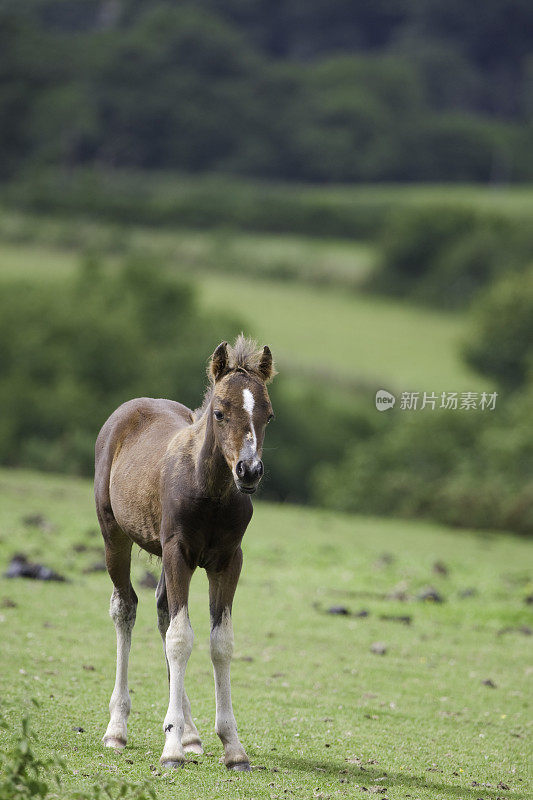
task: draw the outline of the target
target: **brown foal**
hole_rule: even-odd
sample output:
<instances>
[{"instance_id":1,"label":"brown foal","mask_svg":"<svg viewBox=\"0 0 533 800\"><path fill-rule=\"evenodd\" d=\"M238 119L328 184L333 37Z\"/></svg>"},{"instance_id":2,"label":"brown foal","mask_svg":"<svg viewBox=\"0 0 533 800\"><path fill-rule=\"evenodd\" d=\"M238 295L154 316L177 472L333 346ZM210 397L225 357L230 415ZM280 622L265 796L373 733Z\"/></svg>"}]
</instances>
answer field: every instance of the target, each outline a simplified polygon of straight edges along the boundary
<instances>
[{"instance_id":1,"label":"brown foal","mask_svg":"<svg viewBox=\"0 0 533 800\"><path fill-rule=\"evenodd\" d=\"M230 663L233 650L232 603L242 565L241 541L253 513L251 498L264 472L261 458L265 427L273 415L266 385L275 375L270 348L257 349L255 343L241 335L232 347L223 341L212 355L208 370L210 382L202 407L194 412L180 403L162 399L140 398L124 403L105 421L95 444L95 494L97 513L105 543L107 569L114 586L109 610L117 633L117 658L115 686L110 701L110 721L103 739L107 747L124 748L127 738L127 721L131 707L127 677L131 635L136 615L137 597L130 581L131 548L134 542L149 553L162 557L162 573L156 592L159 631L163 640L169 679L169 706L164 722L165 744L160 760L163 766L183 766L187 752L202 753L201 740L191 714L191 706L184 687L185 670L194 639L188 613L189 586L195 567L203 567L208 574L211 624L210 649L214 671L216 706L215 729L223 744L225 765L230 769L250 770L249 758L239 740L231 702Z\"/></svg>"}]
</instances>

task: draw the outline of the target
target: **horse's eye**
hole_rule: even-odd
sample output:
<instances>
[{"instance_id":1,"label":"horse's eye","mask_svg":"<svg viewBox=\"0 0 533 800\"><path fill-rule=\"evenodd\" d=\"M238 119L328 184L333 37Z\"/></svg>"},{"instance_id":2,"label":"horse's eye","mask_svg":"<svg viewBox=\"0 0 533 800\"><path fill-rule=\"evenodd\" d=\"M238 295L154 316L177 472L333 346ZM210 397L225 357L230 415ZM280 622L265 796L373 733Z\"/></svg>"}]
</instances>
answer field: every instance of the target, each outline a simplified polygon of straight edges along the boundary
<instances>
[{"instance_id":1,"label":"horse's eye","mask_svg":"<svg viewBox=\"0 0 533 800\"><path fill-rule=\"evenodd\" d=\"M267 425L273 418L274 420L274 414L272 413L270 414L269 415L267 419Z\"/></svg>"},{"instance_id":2,"label":"horse's eye","mask_svg":"<svg viewBox=\"0 0 533 800\"><path fill-rule=\"evenodd\" d=\"M215 410L214 413L215 419L218 421L222 421L224 417L224 416L223 412L219 410Z\"/></svg>"}]
</instances>

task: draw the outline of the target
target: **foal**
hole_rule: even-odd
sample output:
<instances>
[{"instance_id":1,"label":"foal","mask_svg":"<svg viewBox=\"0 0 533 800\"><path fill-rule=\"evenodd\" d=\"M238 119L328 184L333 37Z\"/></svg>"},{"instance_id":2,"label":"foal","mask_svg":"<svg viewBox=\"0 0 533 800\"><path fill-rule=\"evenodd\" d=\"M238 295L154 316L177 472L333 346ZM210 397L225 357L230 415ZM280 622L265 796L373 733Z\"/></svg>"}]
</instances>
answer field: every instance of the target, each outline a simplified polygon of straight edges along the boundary
<instances>
[{"instance_id":1,"label":"foal","mask_svg":"<svg viewBox=\"0 0 533 800\"><path fill-rule=\"evenodd\" d=\"M131 706L127 680L128 660L138 600L129 578L132 543L162 558L162 573L156 592L159 631L163 639L169 679L169 706L164 722L165 743L160 762L165 767L183 766L186 752L203 753L201 740L191 714L191 706L184 688L185 669L192 649L193 634L188 615L189 582L197 566L204 568L208 574L211 624L210 649L214 671L216 706L215 729L223 744L226 767L237 770L250 770L249 758L239 740L231 702L230 663L233 650L232 603L242 565L241 541L253 512L250 495L254 493L264 472L261 458L265 427L273 415L266 384L275 374L270 348L256 349L256 344L240 335L232 348L225 341L215 349L208 367L210 383L202 407L194 413L180 403L162 399L139 398L122 404L106 421L96 441L95 494L97 513L105 544L107 568L114 586L109 610L117 633L117 658L115 686L110 701L110 721L103 739L105 746L123 749L127 740L127 720Z\"/></svg>"}]
</instances>

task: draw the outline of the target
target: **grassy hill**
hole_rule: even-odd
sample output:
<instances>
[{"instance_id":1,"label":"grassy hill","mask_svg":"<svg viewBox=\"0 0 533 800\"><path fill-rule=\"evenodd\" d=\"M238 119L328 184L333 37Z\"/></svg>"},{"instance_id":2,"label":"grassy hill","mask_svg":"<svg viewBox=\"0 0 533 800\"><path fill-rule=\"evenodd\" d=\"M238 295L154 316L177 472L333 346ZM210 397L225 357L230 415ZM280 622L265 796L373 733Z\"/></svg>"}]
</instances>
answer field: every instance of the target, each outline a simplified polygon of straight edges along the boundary
<instances>
[{"instance_id":1,"label":"grassy hill","mask_svg":"<svg viewBox=\"0 0 533 800\"><path fill-rule=\"evenodd\" d=\"M350 292L334 287L320 287L270 280L249 281L244 277L210 275L199 279L202 301L214 309L229 308L248 318L251 330L263 341L268 341L281 365L342 378L400 391L416 389L432 391L463 391L484 389L488 383L463 365L459 353L460 341L464 331L463 316L413 307L404 301L400 302L363 293Z\"/></svg>"},{"instance_id":2,"label":"grassy hill","mask_svg":"<svg viewBox=\"0 0 533 800\"><path fill-rule=\"evenodd\" d=\"M0 578L1 712L9 726L0 732L0 749L6 753L19 732L21 715L30 711L39 755L61 755L65 760L62 797L112 776L134 781L149 779L159 798L350 798L373 792L393 800L409 797L430 800L525 798L530 796L527 737L529 723L527 681L531 679L529 617L525 599L532 592L529 543L506 536L451 531L435 525L357 517L256 502L254 518L244 542L245 564L235 603L236 648L233 669L234 702L240 733L255 769L249 775L231 775L219 762L221 747L213 731L214 699L208 644L207 580L199 570L192 582L191 618L197 639L185 681L207 752L178 772L159 773L157 766L163 739L162 724L167 702L166 674L156 625L153 591L139 587L139 576L159 569L142 555L134 556L133 571L140 602L132 652L130 678L133 705L128 748L120 755L101 747L114 671L114 630L107 613L110 583L106 573L90 571L103 558L89 481L0 470L0 569L3 573L12 554L20 551L65 574L69 583L46 583ZM443 602L416 599L427 585L436 589ZM328 607L343 605L352 615L330 615ZM384 656L370 651L376 641L384 644ZM33 710L29 698L36 698L40 705Z\"/></svg>"},{"instance_id":3,"label":"grassy hill","mask_svg":"<svg viewBox=\"0 0 533 800\"><path fill-rule=\"evenodd\" d=\"M63 278L74 273L83 251L79 243L108 245L108 263L112 264L121 252L140 251L177 273L192 276L199 286L199 301L208 308L225 308L248 322L247 331L269 342L282 368L301 370L349 382L397 390L457 391L484 390L492 387L463 364L458 351L465 319L462 315L433 311L361 292L357 288L358 280L370 270L374 254L369 246L333 240L317 240L301 237L191 232L170 234L141 228L121 233L85 222L71 232L62 224L47 222L43 230L32 230L32 236L42 235L45 243L16 241L0 237L0 281L22 276L36 282ZM74 246L67 247L68 234L74 239ZM116 253L109 252L114 240Z\"/></svg>"}]
</instances>

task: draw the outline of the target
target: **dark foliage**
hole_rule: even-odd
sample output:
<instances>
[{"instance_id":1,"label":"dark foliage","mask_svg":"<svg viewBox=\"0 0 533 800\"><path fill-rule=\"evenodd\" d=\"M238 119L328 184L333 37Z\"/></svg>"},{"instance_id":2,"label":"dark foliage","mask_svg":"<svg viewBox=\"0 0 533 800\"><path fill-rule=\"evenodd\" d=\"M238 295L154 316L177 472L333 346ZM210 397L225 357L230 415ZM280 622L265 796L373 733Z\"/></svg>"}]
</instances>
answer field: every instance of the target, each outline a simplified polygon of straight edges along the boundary
<instances>
[{"instance_id":1,"label":"dark foliage","mask_svg":"<svg viewBox=\"0 0 533 800\"><path fill-rule=\"evenodd\" d=\"M120 403L137 396L167 397L177 399L193 407L200 404L205 382L204 364L225 330L228 339L237 333L240 326L231 319L204 315L198 311L190 284L170 280L141 260L131 260L115 274L104 274L96 262L88 261L76 282L43 285L17 284L4 285L0 300L0 400L3 410L0 426L0 459L1 463L85 474L93 472L95 435L107 417Z\"/></svg>"},{"instance_id":2,"label":"dark foliage","mask_svg":"<svg viewBox=\"0 0 533 800\"><path fill-rule=\"evenodd\" d=\"M530 390L514 396L500 395L495 411L465 411L393 412L388 425L374 435L351 446L345 458L337 464L324 465L315 474L315 501L330 507L362 513L411 517L429 517L448 524L481 529L496 528L531 535L533 528L533 440L530 420L533 412L533 394Z\"/></svg>"},{"instance_id":3,"label":"dark foliage","mask_svg":"<svg viewBox=\"0 0 533 800\"><path fill-rule=\"evenodd\" d=\"M470 331L464 347L466 359L479 372L495 380L506 390L522 389L533 379L533 270L529 269L526 273L509 276L498 282L476 300L473 309L473 318Z\"/></svg>"},{"instance_id":4,"label":"dark foliage","mask_svg":"<svg viewBox=\"0 0 533 800\"><path fill-rule=\"evenodd\" d=\"M524 0L478 0L467 5L436 0L396 3L382 0L366 3L287 0L276 2L230 0L175 3L167 0L146 3L139 0L6 0L0 8L0 177L15 176L22 165L50 164L64 168L88 164L197 172L210 170L305 181L402 180L527 180L533 176L530 156L533 138L530 102L532 5Z\"/></svg>"},{"instance_id":5,"label":"dark foliage","mask_svg":"<svg viewBox=\"0 0 533 800\"><path fill-rule=\"evenodd\" d=\"M369 280L369 286L380 291L410 298L443 308L457 308L467 306L480 291L504 274L524 271L533 258L533 232L529 218L474 210L467 206L430 204L425 207L415 206L398 209L387 218L381 233L382 254L380 267Z\"/></svg>"}]
</instances>

